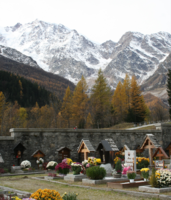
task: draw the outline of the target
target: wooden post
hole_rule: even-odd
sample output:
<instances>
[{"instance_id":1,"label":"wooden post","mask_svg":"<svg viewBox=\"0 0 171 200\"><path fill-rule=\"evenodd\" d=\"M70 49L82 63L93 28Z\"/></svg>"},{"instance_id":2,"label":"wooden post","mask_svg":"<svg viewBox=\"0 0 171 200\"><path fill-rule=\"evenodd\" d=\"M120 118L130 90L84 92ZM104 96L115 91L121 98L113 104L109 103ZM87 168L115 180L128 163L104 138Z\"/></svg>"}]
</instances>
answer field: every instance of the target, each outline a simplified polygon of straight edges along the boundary
<instances>
[{"instance_id":1,"label":"wooden post","mask_svg":"<svg viewBox=\"0 0 171 200\"><path fill-rule=\"evenodd\" d=\"M153 154L152 148L149 148L149 152L150 162L150 166L154 165L153 164L153 156L152 158Z\"/></svg>"}]
</instances>

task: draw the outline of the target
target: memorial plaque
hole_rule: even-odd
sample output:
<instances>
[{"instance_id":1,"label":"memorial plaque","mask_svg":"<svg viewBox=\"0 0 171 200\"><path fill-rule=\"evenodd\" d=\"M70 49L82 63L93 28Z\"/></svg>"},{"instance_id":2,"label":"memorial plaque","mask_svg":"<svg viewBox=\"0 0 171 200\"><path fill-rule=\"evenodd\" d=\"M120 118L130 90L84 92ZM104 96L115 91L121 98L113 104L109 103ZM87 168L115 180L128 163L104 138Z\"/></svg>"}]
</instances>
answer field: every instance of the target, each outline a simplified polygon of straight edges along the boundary
<instances>
[{"instance_id":1,"label":"memorial plaque","mask_svg":"<svg viewBox=\"0 0 171 200\"><path fill-rule=\"evenodd\" d=\"M127 164L127 166L130 166L131 170L136 172L136 151L134 150L125 150L125 164Z\"/></svg>"}]
</instances>

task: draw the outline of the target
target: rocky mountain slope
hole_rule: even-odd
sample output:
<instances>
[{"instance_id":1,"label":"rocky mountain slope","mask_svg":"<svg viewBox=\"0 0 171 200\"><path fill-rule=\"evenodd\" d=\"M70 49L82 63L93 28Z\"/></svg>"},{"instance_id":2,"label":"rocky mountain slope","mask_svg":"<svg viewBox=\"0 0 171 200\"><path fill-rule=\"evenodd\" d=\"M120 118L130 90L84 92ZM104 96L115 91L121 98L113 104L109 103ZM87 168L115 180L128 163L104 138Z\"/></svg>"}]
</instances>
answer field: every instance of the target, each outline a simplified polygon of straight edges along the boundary
<instances>
[{"instance_id":1,"label":"rocky mountain slope","mask_svg":"<svg viewBox=\"0 0 171 200\"><path fill-rule=\"evenodd\" d=\"M38 65L36 61L34 61L31 57L27 56L16 50L12 48L7 47L0 45L0 55L1 55L10 59L18 62L21 63L37 68L41 69Z\"/></svg>"},{"instance_id":2,"label":"rocky mountain slope","mask_svg":"<svg viewBox=\"0 0 171 200\"><path fill-rule=\"evenodd\" d=\"M52 24L37 20L34 21L26 24L17 24L11 27L0 28L0 44L17 50L28 56L32 57L42 69L57 74L66 78L75 83L77 83L83 74L86 79L90 87L97 76L97 71L101 68L111 87L114 89L119 81L124 79L126 73L136 76L140 84L145 83L148 78L156 72L157 74L158 67L161 62L164 61L171 51L171 34L163 32L161 32L149 35L145 35L135 32L126 32L117 43L109 40L101 44L96 44L77 32L76 30L71 30L60 24Z\"/></svg>"},{"instance_id":3,"label":"rocky mountain slope","mask_svg":"<svg viewBox=\"0 0 171 200\"><path fill-rule=\"evenodd\" d=\"M167 81L167 73L170 68L171 71L171 52L164 61L159 64L156 70L153 75L146 80L144 84L141 85L141 89L145 92L142 92L145 94L150 93L154 95L159 97L161 99L165 101L167 98L167 91L166 87Z\"/></svg>"}]
</instances>

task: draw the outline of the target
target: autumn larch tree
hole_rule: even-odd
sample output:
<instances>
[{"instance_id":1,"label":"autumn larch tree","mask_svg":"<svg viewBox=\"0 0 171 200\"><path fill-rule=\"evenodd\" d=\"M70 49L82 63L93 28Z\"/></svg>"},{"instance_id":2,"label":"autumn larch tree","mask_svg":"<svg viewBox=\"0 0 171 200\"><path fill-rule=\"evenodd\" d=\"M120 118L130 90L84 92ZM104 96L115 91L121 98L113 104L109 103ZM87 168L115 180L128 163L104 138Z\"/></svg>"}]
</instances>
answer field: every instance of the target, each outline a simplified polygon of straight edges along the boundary
<instances>
[{"instance_id":1,"label":"autumn larch tree","mask_svg":"<svg viewBox=\"0 0 171 200\"><path fill-rule=\"evenodd\" d=\"M88 87L85 78L82 76L81 80L78 82L76 87L73 93L72 104L72 117L79 129L80 128L84 128L85 126L87 116L88 112L87 114L88 108L87 110L88 104L88 97L86 93L88 89Z\"/></svg>"},{"instance_id":2,"label":"autumn larch tree","mask_svg":"<svg viewBox=\"0 0 171 200\"><path fill-rule=\"evenodd\" d=\"M98 76L93 87L92 88L91 100L91 104L93 116L93 120L96 127L103 127L108 123L110 118L111 100L111 93L110 88L107 84L105 77L104 77L101 68L98 72Z\"/></svg>"}]
</instances>

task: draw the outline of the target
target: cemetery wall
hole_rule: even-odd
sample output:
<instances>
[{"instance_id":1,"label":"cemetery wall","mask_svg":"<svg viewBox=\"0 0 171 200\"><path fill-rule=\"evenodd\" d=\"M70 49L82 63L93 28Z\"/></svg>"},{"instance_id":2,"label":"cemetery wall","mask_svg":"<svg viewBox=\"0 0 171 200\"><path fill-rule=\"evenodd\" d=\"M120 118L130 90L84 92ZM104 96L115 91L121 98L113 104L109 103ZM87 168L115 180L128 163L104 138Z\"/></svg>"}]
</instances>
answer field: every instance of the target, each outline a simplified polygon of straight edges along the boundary
<instances>
[{"instance_id":1,"label":"cemetery wall","mask_svg":"<svg viewBox=\"0 0 171 200\"><path fill-rule=\"evenodd\" d=\"M0 169L3 165L3 167L8 167L14 165L18 165L14 153L14 148L20 141L26 149L23 155L23 160L27 160L31 161L33 167L37 166L35 159L31 155L37 150L41 150L45 155L45 161L55 160L58 161L58 154L57 150L61 147L67 147L72 150L71 153L71 157L74 161L78 161L78 156L77 149L82 139L89 139L95 149L96 149L100 141L108 138L112 138L120 150L125 144L131 149L135 149L133 148L137 145L141 145L146 134L154 134L159 144L165 148L171 140L171 125L168 126L164 125L162 127L163 130L115 130L93 129L75 129L77 130L71 129L37 129L33 128L27 129L20 129L18 128L10 129L11 137L0 137L0 152L5 162L0 164Z\"/></svg>"}]
</instances>

